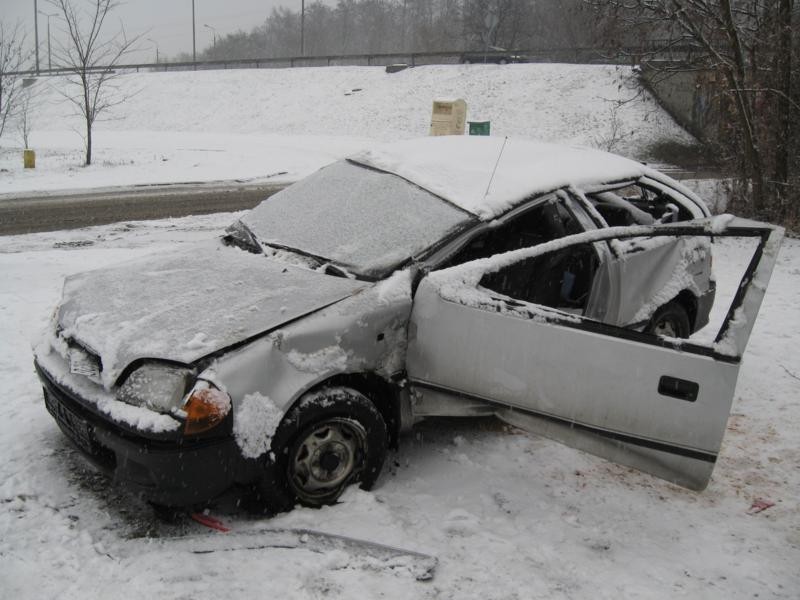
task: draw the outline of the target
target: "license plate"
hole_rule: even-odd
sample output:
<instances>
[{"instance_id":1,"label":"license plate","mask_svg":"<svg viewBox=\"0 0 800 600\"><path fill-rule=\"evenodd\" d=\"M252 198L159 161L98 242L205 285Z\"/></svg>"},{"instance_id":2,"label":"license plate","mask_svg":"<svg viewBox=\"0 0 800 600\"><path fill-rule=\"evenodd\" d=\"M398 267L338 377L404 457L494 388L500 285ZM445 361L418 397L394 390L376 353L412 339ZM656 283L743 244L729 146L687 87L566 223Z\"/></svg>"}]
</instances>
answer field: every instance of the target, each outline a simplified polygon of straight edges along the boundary
<instances>
[{"instance_id":1,"label":"license plate","mask_svg":"<svg viewBox=\"0 0 800 600\"><path fill-rule=\"evenodd\" d=\"M45 392L44 396L46 406L51 415L56 419L62 430L77 446L86 452L92 455L94 448L94 439L92 426L86 421L52 397L49 392Z\"/></svg>"}]
</instances>

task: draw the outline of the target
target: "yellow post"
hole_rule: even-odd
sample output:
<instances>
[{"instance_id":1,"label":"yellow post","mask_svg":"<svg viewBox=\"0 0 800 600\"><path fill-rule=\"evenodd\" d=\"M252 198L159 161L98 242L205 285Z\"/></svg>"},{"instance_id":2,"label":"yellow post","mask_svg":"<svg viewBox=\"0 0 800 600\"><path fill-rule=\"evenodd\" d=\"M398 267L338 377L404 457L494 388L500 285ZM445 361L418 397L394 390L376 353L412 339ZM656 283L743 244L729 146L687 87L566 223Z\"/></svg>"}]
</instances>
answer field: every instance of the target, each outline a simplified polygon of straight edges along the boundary
<instances>
[{"instance_id":1,"label":"yellow post","mask_svg":"<svg viewBox=\"0 0 800 600\"><path fill-rule=\"evenodd\" d=\"M24 169L35 169L35 151L30 149L25 149L23 153L24 163Z\"/></svg>"}]
</instances>

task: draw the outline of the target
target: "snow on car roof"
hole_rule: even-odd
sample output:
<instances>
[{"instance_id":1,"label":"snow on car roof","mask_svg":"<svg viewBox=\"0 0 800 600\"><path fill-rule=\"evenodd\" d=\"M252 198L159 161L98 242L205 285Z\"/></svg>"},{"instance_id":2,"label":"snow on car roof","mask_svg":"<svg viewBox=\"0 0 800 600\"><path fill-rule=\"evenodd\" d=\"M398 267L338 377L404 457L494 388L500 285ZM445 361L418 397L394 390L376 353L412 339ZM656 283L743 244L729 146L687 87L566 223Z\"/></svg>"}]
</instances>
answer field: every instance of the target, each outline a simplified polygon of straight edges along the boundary
<instances>
[{"instance_id":1,"label":"snow on car roof","mask_svg":"<svg viewBox=\"0 0 800 600\"><path fill-rule=\"evenodd\" d=\"M349 157L352 162L396 174L437 195L484 220L495 218L531 196L569 185L595 184L634 178L653 173L651 169L632 160L590 148L573 147L521 139L484 136L438 136L385 144Z\"/></svg>"}]
</instances>

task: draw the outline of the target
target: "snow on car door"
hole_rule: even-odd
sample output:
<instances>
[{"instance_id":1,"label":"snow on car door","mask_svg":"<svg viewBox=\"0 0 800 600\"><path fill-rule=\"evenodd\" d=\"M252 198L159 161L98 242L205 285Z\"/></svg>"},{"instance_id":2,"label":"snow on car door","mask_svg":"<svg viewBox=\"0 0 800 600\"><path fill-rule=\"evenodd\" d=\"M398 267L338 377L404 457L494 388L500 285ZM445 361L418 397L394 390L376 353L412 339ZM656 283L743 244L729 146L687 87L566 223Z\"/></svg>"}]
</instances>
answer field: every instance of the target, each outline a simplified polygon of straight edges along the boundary
<instances>
[{"instance_id":1,"label":"snow on car door","mask_svg":"<svg viewBox=\"0 0 800 600\"><path fill-rule=\"evenodd\" d=\"M414 299L406 368L416 396L416 416L486 414L492 412L504 420L606 458L639 469L693 489L706 487L720 448L736 384L740 361L769 280L783 233L781 228L720 216L712 220L665 226L624 227L590 232L433 273L421 282ZM627 239L638 236L735 236L759 238L759 244L713 345L706 346L620 328L583 317L594 275L593 243L610 239ZM526 269L534 280L533 286L523 282Z\"/></svg>"}]
</instances>

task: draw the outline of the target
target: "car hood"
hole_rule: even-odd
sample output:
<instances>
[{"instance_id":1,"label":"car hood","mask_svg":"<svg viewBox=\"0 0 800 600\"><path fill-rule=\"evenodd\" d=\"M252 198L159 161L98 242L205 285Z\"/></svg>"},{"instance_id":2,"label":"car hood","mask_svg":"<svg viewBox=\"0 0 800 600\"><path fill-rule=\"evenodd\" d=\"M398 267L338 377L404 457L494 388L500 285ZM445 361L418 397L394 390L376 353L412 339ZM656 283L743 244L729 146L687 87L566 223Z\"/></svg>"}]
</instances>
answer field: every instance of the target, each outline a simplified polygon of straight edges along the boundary
<instances>
[{"instance_id":1,"label":"car hood","mask_svg":"<svg viewBox=\"0 0 800 600\"><path fill-rule=\"evenodd\" d=\"M145 257L111 267L70 276L65 281L62 301L57 316L62 338L75 341L101 358L103 386L110 388L128 365L139 358L160 359L190 363L216 351L265 332L349 296L370 284L297 267L212 241L188 246L167 256Z\"/></svg>"}]
</instances>

